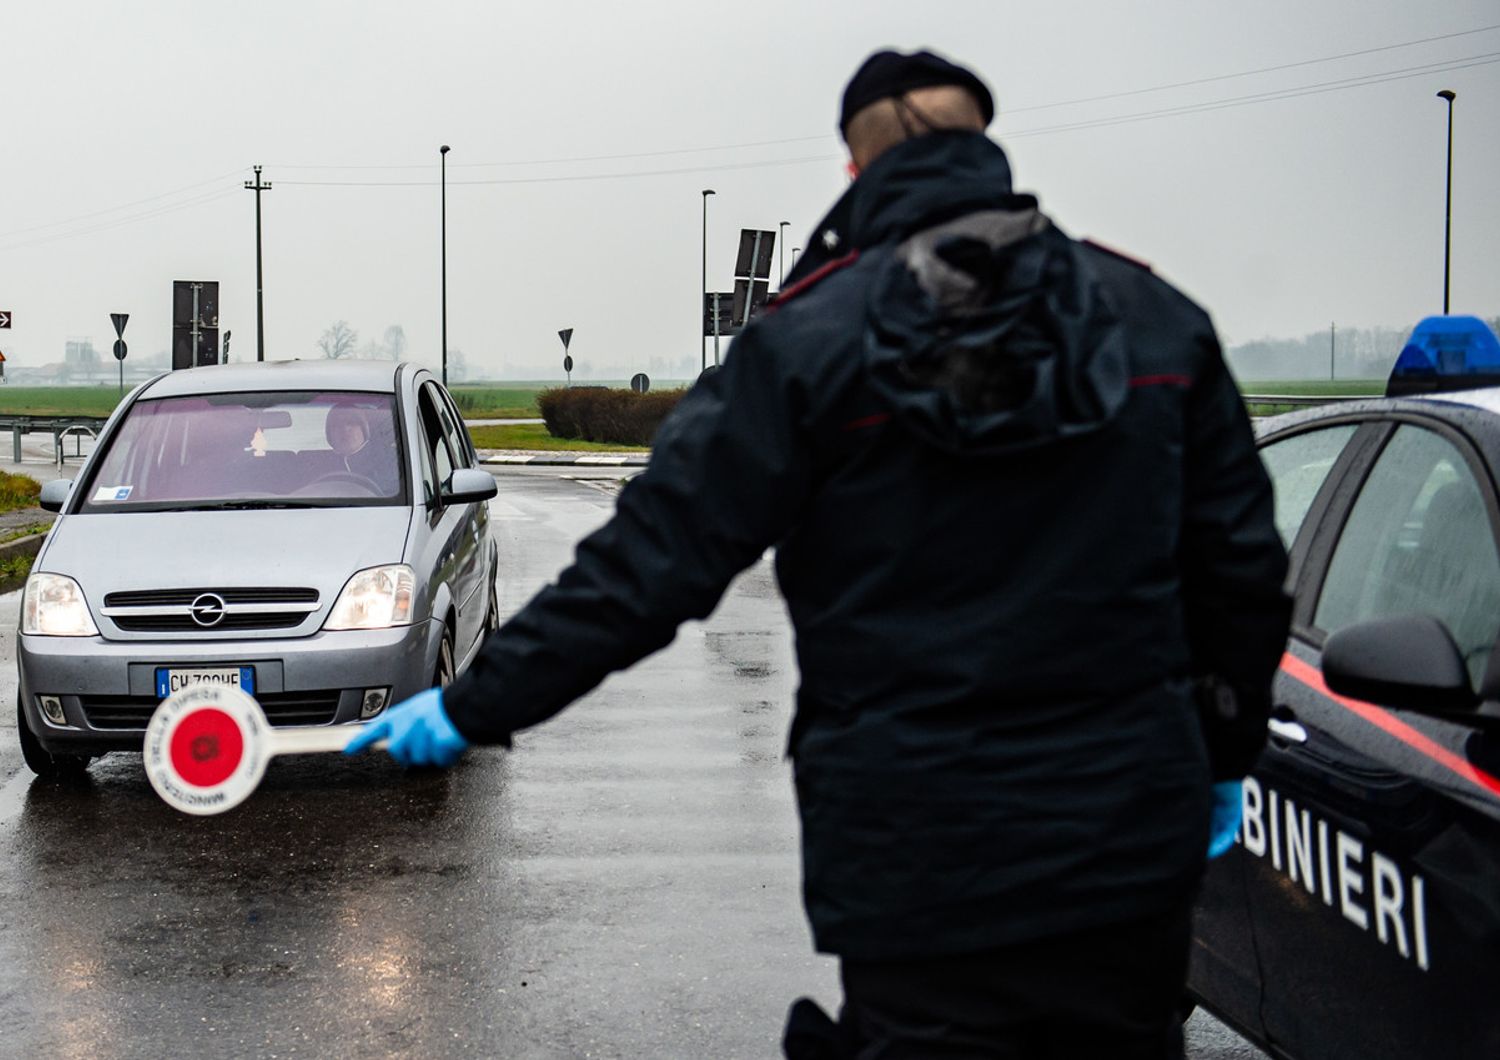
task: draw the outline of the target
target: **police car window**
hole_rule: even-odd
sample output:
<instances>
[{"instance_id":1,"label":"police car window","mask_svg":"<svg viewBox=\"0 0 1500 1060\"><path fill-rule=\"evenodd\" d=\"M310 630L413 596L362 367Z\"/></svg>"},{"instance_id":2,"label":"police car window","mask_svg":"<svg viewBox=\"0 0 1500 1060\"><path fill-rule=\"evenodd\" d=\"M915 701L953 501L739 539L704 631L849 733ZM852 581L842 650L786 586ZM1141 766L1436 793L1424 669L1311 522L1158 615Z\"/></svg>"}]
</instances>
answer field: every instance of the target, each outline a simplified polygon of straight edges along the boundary
<instances>
[{"instance_id":1,"label":"police car window","mask_svg":"<svg viewBox=\"0 0 1500 1060\"><path fill-rule=\"evenodd\" d=\"M1290 549L1318 492L1339 455L1357 428L1351 424L1311 431L1271 443L1261 448L1260 453L1273 483L1275 503L1275 523L1286 547Z\"/></svg>"},{"instance_id":2,"label":"police car window","mask_svg":"<svg viewBox=\"0 0 1500 1060\"><path fill-rule=\"evenodd\" d=\"M1456 639L1477 687L1500 629L1500 558L1480 487L1457 448L1437 433L1403 424L1388 443L1367 479L1335 548L1315 614L1315 624L1328 633L1355 622L1406 614L1429 614L1442 620Z\"/></svg>"}]
</instances>

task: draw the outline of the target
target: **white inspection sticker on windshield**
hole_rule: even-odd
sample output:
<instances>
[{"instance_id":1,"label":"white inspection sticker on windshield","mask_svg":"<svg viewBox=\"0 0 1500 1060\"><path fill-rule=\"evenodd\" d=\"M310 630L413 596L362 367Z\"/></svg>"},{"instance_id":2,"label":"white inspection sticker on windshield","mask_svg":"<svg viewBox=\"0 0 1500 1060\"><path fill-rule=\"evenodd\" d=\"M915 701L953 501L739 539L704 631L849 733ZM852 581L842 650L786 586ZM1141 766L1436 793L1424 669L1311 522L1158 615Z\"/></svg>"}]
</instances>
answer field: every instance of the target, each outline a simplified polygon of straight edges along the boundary
<instances>
[{"instance_id":1,"label":"white inspection sticker on windshield","mask_svg":"<svg viewBox=\"0 0 1500 1060\"><path fill-rule=\"evenodd\" d=\"M128 499L132 491L132 486L127 485L123 486L102 486L97 488L91 501L96 502L124 501Z\"/></svg>"}]
</instances>

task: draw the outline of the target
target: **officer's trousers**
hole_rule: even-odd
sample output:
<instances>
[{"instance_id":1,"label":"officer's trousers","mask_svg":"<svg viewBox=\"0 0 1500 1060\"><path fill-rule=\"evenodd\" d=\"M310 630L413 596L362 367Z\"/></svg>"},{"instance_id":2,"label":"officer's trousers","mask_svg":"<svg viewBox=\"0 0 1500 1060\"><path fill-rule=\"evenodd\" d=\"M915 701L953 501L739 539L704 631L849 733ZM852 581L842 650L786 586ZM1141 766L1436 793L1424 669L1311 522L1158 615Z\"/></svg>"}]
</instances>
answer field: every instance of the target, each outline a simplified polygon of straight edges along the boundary
<instances>
[{"instance_id":1,"label":"officer's trousers","mask_svg":"<svg viewBox=\"0 0 1500 1060\"><path fill-rule=\"evenodd\" d=\"M1113 1060L1182 1060L1181 1019L1191 926L1191 908L1185 907L1166 916L955 957L892 962L842 961L845 1002L837 1030L838 1044L822 1055L878 1060L1073 1060L1080 1057Z\"/></svg>"}]
</instances>

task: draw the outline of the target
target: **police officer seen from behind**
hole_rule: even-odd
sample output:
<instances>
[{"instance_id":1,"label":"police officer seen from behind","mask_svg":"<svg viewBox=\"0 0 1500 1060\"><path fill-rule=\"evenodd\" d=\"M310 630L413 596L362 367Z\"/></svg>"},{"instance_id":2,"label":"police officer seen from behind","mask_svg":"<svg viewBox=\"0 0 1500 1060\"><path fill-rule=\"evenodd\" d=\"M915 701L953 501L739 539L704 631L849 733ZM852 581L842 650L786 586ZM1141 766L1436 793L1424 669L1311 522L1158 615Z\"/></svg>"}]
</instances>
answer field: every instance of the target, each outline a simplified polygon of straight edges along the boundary
<instances>
[{"instance_id":1,"label":"police officer seen from behind","mask_svg":"<svg viewBox=\"0 0 1500 1060\"><path fill-rule=\"evenodd\" d=\"M606 676L669 644L680 622L709 615L732 578L771 546L795 630L801 680L789 741L802 824L805 903L818 950L839 956L846 1000L836 1030L807 1002L794 1007L785 1045L790 1056L1159 1058L1177 1056L1191 908L1210 840L1227 848L1238 818L1239 784L1263 744L1271 681L1287 633L1286 558L1272 520L1271 490L1207 314L1143 266L1064 235L1029 196L1013 192L1005 153L984 135L994 103L977 76L928 52L872 55L846 88L840 125L859 176L817 230L777 302L739 337L722 370L694 387L659 431L649 468L623 489L613 521L580 544L575 563L487 642L471 669L444 692L425 692L370 727L357 746L388 736L402 762L448 764L470 743L500 743L555 714Z\"/></svg>"}]
</instances>

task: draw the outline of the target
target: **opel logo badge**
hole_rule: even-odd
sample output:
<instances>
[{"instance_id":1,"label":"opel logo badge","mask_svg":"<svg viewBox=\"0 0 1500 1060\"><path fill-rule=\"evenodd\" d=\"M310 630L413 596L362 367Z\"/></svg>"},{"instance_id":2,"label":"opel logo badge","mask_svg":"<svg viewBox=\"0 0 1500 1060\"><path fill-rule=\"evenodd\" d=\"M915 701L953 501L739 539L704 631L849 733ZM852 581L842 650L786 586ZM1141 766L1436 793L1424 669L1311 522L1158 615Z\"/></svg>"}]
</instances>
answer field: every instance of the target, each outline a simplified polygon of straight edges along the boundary
<instances>
[{"instance_id":1,"label":"opel logo badge","mask_svg":"<svg viewBox=\"0 0 1500 1060\"><path fill-rule=\"evenodd\" d=\"M190 612L193 619L198 625L205 628L217 625L223 618L225 614L225 601L215 593L204 593L196 598L190 606Z\"/></svg>"}]
</instances>

